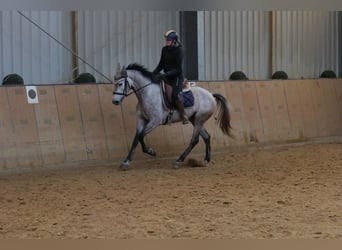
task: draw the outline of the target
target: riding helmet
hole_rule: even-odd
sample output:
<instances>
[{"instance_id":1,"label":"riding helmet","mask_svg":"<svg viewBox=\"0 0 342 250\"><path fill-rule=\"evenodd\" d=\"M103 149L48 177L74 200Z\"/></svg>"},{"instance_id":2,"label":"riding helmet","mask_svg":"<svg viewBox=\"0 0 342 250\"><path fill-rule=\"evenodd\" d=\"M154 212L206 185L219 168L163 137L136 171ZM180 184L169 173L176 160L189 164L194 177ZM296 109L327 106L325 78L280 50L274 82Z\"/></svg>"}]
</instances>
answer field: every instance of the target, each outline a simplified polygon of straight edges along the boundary
<instances>
[{"instance_id":1,"label":"riding helmet","mask_svg":"<svg viewBox=\"0 0 342 250\"><path fill-rule=\"evenodd\" d=\"M164 36L166 40L171 41L178 41L178 35L176 31L174 30L170 30L166 32Z\"/></svg>"}]
</instances>

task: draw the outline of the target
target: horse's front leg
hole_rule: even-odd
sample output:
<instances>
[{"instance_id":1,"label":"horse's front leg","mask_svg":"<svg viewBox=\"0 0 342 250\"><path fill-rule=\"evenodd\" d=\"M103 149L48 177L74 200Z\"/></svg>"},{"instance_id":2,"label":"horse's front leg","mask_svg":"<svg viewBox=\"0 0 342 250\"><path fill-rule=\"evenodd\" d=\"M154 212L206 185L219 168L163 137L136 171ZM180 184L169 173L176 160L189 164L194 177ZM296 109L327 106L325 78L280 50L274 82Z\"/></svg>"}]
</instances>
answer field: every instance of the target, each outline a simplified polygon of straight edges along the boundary
<instances>
[{"instance_id":1,"label":"horse's front leg","mask_svg":"<svg viewBox=\"0 0 342 250\"><path fill-rule=\"evenodd\" d=\"M121 165L120 168L123 170L128 170L129 166L129 163L132 161L135 150L137 146L138 142L140 142L142 149L143 152L148 154L152 156L156 156L156 153L154 149L150 147L147 147L144 141L144 131L139 131L137 130L129 152L125 160Z\"/></svg>"},{"instance_id":2,"label":"horse's front leg","mask_svg":"<svg viewBox=\"0 0 342 250\"><path fill-rule=\"evenodd\" d=\"M141 136L139 139L140 145L141 143L142 151L145 153L152 156L156 156L156 151L151 147L147 147L144 141L144 136Z\"/></svg>"},{"instance_id":3,"label":"horse's front leg","mask_svg":"<svg viewBox=\"0 0 342 250\"><path fill-rule=\"evenodd\" d=\"M136 132L131 146L128 154L126 158L122 163L120 166L120 169L123 170L128 170L130 162L132 161L135 151L136 148L139 142L143 141L145 126L146 128L146 120L145 120L140 116L138 116L136 125ZM140 114L138 111L138 115Z\"/></svg>"},{"instance_id":4,"label":"horse's front leg","mask_svg":"<svg viewBox=\"0 0 342 250\"><path fill-rule=\"evenodd\" d=\"M130 149L128 154L125 160L124 160L120 166L120 169L123 170L128 170L129 166L130 163L133 158L134 153L137 145L139 141L139 139L141 132L137 130L134 138Z\"/></svg>"},{"instance_id":5,"label":"horse's front leg","mask_svg":"<svg viewBox=\"0 0 342 250\"><path fill-rule=\"evenodd\" d=\"M147 147L144 141L145 135L146 135L152 131L155 128L160 125L161 121L155 120L152 120L148 121L142 134L141 133L141 137L139 139L140 145L141 143L142 150L143 152L148 154L152 156L156 156L156 151L151 147Z\"/></svg>"},{"instance_id":6,"label":"horse's front leg","mask_svg":"<svg viewBox=\"0 0 342 250\"><path fill-rule=\"evenodd\" d=\"M120 167L120 169L124 170L128 170L130 162L132 161L134 153L138 143L140 142L142 149L143 152L153 156L157 155L154 149L150 147L147 147L144 141L144 139L145 135L152 131L153 129L159 125L158 121L147 121L144 119L138 119L136 133L134 138L130 149L128 154L126 158L123 162Z\"/></svg>"}]
</instances>

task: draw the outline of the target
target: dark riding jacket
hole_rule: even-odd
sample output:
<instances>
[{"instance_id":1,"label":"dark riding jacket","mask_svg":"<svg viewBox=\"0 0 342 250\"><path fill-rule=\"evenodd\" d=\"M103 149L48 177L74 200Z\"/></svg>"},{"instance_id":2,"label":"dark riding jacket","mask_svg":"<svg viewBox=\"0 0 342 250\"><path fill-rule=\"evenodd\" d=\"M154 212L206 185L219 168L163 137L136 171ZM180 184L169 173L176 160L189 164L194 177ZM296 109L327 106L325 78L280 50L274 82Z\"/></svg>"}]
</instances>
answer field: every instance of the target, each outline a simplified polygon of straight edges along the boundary
<instances>
[{"instance_id":1,"label":"dark riding jacket","mask_svg":"<svg viewBox=\"0 0 342 250\"><path fill-rule=\"evenodd\" d=\"M162 69L164 71L164 75L167 81L173 85L176 80L178 79L179 80L183 79L183 72L182 68L183 58L183 51L181 46L165 46L162 48L160 60L157 66L153 72L154 74L158 74Z\"/></svg>"}]
</instances>

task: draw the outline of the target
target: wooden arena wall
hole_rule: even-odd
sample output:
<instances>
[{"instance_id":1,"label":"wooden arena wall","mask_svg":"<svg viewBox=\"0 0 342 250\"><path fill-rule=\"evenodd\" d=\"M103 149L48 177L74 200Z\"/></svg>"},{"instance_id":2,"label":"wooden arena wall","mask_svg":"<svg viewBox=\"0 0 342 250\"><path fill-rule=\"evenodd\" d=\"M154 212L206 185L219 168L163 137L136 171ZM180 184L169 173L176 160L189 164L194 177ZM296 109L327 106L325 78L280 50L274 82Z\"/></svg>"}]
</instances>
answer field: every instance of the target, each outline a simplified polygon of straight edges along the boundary
<instances>
[{"instance_id":1,"label":"wooden arena wall","mask_svg":"<svg viewBox=\"0 0 342 250\"><path fill-rule=\"evenodd\" d=\"M115 166L126 156L135 132L135 111L136 99L133 94L125 99L122 106L115 106L111 103L113 86L109 84L84 84L80 85L60 85L36 86L39 104L29 104L25 86L0 86L0 171L19 169L42 168L50 166L111 163ZM313 138L335 136L342 136L342 79L316 79L312 80L237 81L219 82L197 82L197 85L222 94L228 98L231 111L231 121L235 140L223 135L212 118L206 125L212 137L212 150L222 151L231 147L248 145L258 143L277 143L303 141ZM157 157L177 157L189 142L192 131L192 125L173 124L172 126L160 126L146 137L146 142L157 150ZM139 145L136 151L135 160L151 159L142 153ZM202 140L193 152L203 154L204 146Z\"/></svg>"}]
</instances>

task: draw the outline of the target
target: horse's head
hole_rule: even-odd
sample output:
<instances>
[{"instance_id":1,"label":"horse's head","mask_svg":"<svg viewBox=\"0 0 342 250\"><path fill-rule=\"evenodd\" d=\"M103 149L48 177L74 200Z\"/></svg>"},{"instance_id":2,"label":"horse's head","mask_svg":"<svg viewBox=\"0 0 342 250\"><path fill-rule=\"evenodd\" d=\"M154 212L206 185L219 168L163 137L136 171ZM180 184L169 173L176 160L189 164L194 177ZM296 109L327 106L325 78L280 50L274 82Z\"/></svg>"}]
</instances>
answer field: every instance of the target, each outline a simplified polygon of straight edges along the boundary
<instances>
[{"instance_id":1,"label":"horse's head","mask_svg":"<svg viewBox=\"0 0 342 250\"><path fill-rule=\"evenodd\" d=\"M120 64L118 64L117 70L115 75L114 78L115 82L114 84L114 88L112 100L112 103L116 105L120 105L125 97L128 95L128 91L131 89L132 85L132 80L128 77L126 68L123 66L120 70Z\"/></svg>"}]
</instances>

